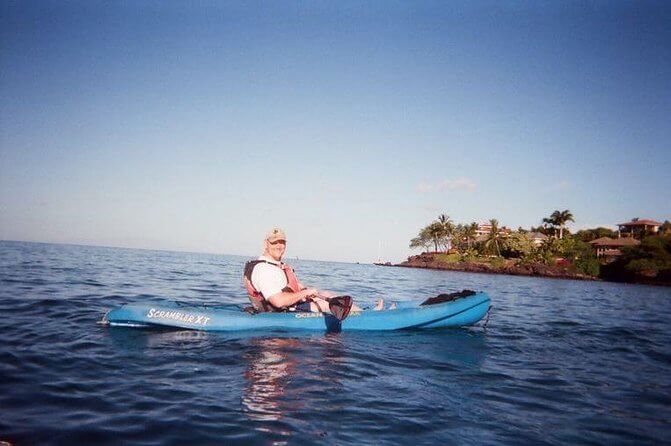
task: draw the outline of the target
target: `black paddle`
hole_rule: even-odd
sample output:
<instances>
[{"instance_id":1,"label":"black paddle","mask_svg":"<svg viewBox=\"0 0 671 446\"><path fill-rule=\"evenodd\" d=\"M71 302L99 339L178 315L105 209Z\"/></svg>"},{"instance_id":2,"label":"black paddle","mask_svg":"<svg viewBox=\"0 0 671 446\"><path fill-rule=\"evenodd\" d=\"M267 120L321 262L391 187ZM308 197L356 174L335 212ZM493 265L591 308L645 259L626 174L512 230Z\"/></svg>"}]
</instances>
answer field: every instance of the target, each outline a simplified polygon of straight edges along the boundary
<instances>
[{"instance_id":1,"label":"black paddle","mask_svg":"<svg viewBox=\"0 0 671 446\"><path fill-rule=\"evenodd\" d=\"M348 296L339 296L333 297L328 300L330 310L334 317L338 319L339 321L343 321L350 313L353 304L353 300L351 296Z\"/></svg>"}]
</instances>

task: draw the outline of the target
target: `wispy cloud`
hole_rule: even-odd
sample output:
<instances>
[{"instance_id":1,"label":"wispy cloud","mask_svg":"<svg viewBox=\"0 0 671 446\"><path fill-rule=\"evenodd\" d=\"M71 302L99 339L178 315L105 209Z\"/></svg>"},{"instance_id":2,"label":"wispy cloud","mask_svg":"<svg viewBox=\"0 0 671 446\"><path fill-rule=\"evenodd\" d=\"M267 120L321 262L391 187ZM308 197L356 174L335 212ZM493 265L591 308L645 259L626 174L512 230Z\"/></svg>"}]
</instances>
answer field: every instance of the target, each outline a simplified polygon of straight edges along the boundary
<instances>
[{"instance_id":1,"label":"wispy cloud","mask_svg":"<svg viewBox=\"0 0 671 446\"><path fill-rule=\"evenodd\" d=\"M432 191L433 190L433 186L430 184L425 182L421 182L417 187L417 192L422 193L427 193Z\"/></svg>"},{"instance_id":2,"label":"wispy cloud","mask_svg":"<svg viewBox=\"0 0 671 446\"><path fill-rule=\"evenodd\" d=\"M346 189L345 189L344 185L340 184L328 184L323 187L324 192L332 194L339 194L344 193Z\"/></svg>"},{"instance_id":3,"label":"wispy cloud","mask_svg":"<svg viewBox=\"0 0 671 446\"><path fill-rule=\"evenodd\" d=\"M568 190L572 188L572 183L567 180L561 180L553 185L552 190L557 191L563 191Z\"/></svg>"},{"instance_id":4,"label":"wispy cloud","mask_svg":"<svg viewBox=\"0 0 671 446\"><path fill-rule=\"evenodd\" d=\"M469 179L463 177L452 180L444 180L434 183L423 182L419 183L416 189L418 193L424 193L448 191L457 191L462 190L467 191L471 191L475 190L477 186L475 182Z\"/></svg>"}]
</instances>

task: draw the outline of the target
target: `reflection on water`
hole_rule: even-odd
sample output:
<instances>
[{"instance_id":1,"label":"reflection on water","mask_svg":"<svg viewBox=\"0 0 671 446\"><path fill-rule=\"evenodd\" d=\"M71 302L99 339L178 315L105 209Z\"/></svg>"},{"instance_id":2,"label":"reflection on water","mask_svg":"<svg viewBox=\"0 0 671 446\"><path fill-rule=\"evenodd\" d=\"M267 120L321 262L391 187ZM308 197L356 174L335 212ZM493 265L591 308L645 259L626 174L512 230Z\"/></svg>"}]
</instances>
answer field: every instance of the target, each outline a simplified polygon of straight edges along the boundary
<instances>
[{"instance_id":1,"label":"reflection on water","mask_svg":"<svg viewBox=\"0 0 671 446\"><path fill-rule=\"evenodd\" d=\"M243 411L250 421L255 421L255 429L262 432L278 435L287 438L293 433L286 423L276 423L286 418L293 421L304 413L315 412L315 393L322 395L330 393L343 387L336 373L332 373L343 360L341 340L338 335L328 334L322 334L309 337L259 337L249 339L249 350L242 356L245 363L245 381L241 402Z\"/></svg>"},{"instance_id":2,"label":"reflection on water","mask_svg":"<svg viewBox=\"0 0 671 446\"><path fill-rule=\"evenodd\" d=\"M407 331L369 334L360 332L332 333L224 333L191 331L139 330L111 327L108 331L114 342L135 357L132 361L139 362L138 354L154 367L159 363L185 374L172 374L170 380L161 382L195 394L213 395L214 401L209 403L208 410L217 407L233 408L238 404L237 412L246 429L266 439L268 444L282 445L288 442L312 441L327 437L332 441L345 434L332 419L369 420L366 424L384 426L390 417L408 417L417 427L439 423L442 417L478 410L476 402L464 397L463 388L468 387L470 392L482 393L483 383L471 382L473 375L480 374L489 348L486 334L481 330L451 330ZM171 364L176 361L189 366L178 368Z\"/></svg>"},{"instance_id":3,"label":"reflection on water","mask_svg":"<svg viewBox=\"0 0 671 446\"><path fill-rule=\"evenodd\" d=\"M298 408L289 401L297 401L291 398L284 398L288 384L293 375L300 372L298 354L294 351L300 344L300 340L292 338L256 338L251 341L253 349L243 356L247 366L244 376L247 379L242 398L243 409L251 420L264 421L275 421L280 420L285 412Z\"/></svg>"}]
</instances>

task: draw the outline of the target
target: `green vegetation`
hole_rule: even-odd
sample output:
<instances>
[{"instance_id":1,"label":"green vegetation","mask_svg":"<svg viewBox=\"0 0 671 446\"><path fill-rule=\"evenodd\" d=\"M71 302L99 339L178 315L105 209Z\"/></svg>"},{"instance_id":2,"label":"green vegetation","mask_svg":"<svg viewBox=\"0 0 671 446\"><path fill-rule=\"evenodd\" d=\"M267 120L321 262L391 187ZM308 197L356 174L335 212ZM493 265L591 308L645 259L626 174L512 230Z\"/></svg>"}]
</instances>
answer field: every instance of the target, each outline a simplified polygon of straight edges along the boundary
<instances>
[{"instance_id":1,"label":"green vegetation","mask_svg":"<svg viewBox=\"0 0 671 446\"><path fill-rule=\"evenodd\" d=\"M671 235L646 236L640 245L623 249L622 255L618 257L615 261L603 267L603 277L608 280L621 281L628 281L655 280L667 283L671 283Z\"/></svg>"},{"instance_id":2,"label":"green vegetation","mask_svg":"<svg viewBox=\"0 0 671 446\"><path fill-rule=\"evenodd\" d=\"M640 245L623 249L623 255L613 262L605 265L599 260L589 242L604 237L617 238L617 232L603 227L581 230L572 235L566 227L566 223L575 221L572 212L555 210L549 217L542 219L543 225L536 228L512 230L500 225L497 219L490 219L488 226L481 227L475 222L468 224L454 223L447 214L442 214L434 221L422 229L410 243L411 248L434 249L435 260L446 263L479 263L499 267L506 265L525 266L540 264L551 267L558 265L589 276L602 277L608 280L633 281L652 279L671 282L671 222L665 220L658 235L645 237Z\"/></svg>"},{"instance_id":3,"label":"green vegetation","mask_svg":"<svg viewBox=\"0 0 671 446\"><path fill-rule=\"evenodd\" d=\"M617 237L617 232L607 228L599 227L598 228L583 230L578 231L574 236L584 242L588 242L604 237L614 238Z\"/></svg>"},{"instance_id":4,"label":"green vegetation","mask_svg":"<svg viewBox=\"0 0 671 446\"><path fill-rule=\"evenodd\" d=\"M665 220L661 227L660 226L660 231L659 231L661 235L671 235L671 223L669 220Z\"/></svg>"},{"instance_id":5,"label":"green vegetation","mask_svg":"<svg viewBox=\"0 0 671 446\"><path fill-rule=\"evenodd\" d=\"M440 262L449 263L457 263L461 261L461 256L458 254L450 254L443 253L436 255L435 259Z\"/></svg>"},{"instance_id":6,"label":"green vegetation","mask_svg":"<svg viewBox=\"0 0 671 446\"><path fill-rule=\"evenodd\" d=\"M497 256L501 256L501 247L504 243L503 238L498 226L498 221L495 219L490 219L489 223L490 223L491 228L488 234L486 234L484 239L482 242L485 250L489 252L496 252Z\"/></svg>"},{"instance_id":7,"label":"green vegetation","mask_svg":"<svg viewBox=\"0 0 671 446\"><path fill-rule=\"evenodd\" d=\"M574 222L574 218L572 214L569 210L560 211L556 210L551 214L549 218L543 218L543 223L550 226L550 228L554 231L556 236L556 230L559 229L559 239L563 239L563 234L565 227L566 223L570 221Z\"/></svg>"},{"instance_id":8,"label":"green vegetation","mask_svg":"<svg viewBox=\"0 0 671 446\"><path fill-rule=\"evenodd\" d=\"M444 214L440 214L438 219L422 229L417 236L410 241L410 248L419 248L421 247L428 250L433 245L435 253L440 251L438 250L449 251L450 249L450 242L453 236L454 226L450 219L450 217Z\"/></svg>"}]
</instances>

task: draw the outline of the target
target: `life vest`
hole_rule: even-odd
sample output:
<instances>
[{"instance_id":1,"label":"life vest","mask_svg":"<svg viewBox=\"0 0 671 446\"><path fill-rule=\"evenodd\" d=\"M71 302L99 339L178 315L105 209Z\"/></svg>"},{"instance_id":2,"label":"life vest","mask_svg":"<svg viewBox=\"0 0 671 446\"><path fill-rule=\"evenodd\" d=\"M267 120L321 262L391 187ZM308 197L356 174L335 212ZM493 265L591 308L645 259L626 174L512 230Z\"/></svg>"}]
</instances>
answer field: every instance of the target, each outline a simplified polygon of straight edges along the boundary
<instances>
[{"instance_id":1,"label":"life vest","mask_svg":"<svg viewBox=\"0 0 671 446\"><path fill-rule=\"evenodd\" d=\"M287 285L281 290L284 292L299 292L300 288L298 280L292 268L287 264L283 263L277 264L264 260L254 260L246 263L244 270L244 283L248 293L252 305L257 312L277 312L282 310L275 307L269 302L264 297L254 286L252 282L252 275L254 267L260 263L267 263L281 268L285 274L287 279Z\"/></svg>"}]
</instances>

